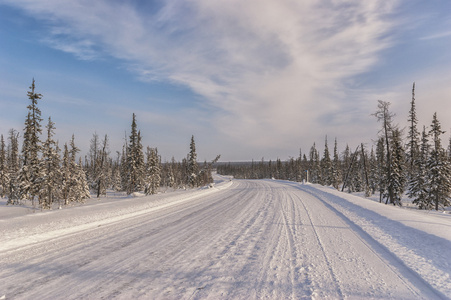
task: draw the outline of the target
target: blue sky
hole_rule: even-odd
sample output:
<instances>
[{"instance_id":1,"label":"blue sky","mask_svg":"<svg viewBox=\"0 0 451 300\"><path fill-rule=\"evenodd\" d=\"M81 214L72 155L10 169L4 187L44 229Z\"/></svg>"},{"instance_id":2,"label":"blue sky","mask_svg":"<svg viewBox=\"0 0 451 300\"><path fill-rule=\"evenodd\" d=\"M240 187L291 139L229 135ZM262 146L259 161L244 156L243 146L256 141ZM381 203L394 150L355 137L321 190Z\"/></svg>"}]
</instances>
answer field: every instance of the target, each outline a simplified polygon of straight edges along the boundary
<instances>
[{"instance_id":1,"label":"blue sky","mask_svg":"<svg viewBox=\"0 0 451 300\"><path fill-rule=\"evenodd\" d=\"M377 100L389 101L400 127L406 127L412 84L416 81L416 101L420 126L430 124L435 110L445 132L446 144L451 130L451 13L451 1L426 1L217 1L203 0L181 1L118 1L0 0L0 133L6 135L10 127L22 131L28 103L26 93L33 77L36 81L37 91L45 96L40 103L43 118L52 117L60 144L67 142L74 133L76 142L85 154L93 134L109 134L111 155L122 147L125 135L129 133L132 113L136 113L145 146L157 147L165 160L174 156L178 161L188 153L191 134L195 136L199 160L210 160L220 153L224 161L297 157L300 148L307 153L314 141L321 150L327 134L330 148L336 136L341 151L348 144L353 148L362 141L370 147L375 139L380 125L371 115L377 109Z\"/></svg>"}]
</instances>

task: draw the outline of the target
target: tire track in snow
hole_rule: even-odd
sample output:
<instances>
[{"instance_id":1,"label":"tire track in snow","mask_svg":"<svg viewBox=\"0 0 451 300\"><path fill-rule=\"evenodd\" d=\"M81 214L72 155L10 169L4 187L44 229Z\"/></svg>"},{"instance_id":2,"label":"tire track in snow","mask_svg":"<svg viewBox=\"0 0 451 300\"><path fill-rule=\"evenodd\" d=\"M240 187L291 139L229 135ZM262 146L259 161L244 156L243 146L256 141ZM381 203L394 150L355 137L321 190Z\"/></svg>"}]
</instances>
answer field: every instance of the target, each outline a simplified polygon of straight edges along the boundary
<instances>
[{"instance_id":1,"label":"tire track in snow","mask_svg":"<svg viewBox=\"0 0 451 300\"><path fill-rule=\"evenodd\" d=\"M397 277L400 282L418 299L449 299L444 295L435 289L417 273L402 262L398 257L382 244L377 241L364 230L347 217L330 203L327 199L326 193L315 189L311 186L304 187L294 183L287 183L290 185L312 196L323 204L326 208L332 212L345 224L352 230L348 231L353 234L361 243L363 245L371 252L374 257Z\"/></svg>"},{"instance_id":2,"label":"tire track in snow","mask_svg":"<svg viewBox=\"0 0 451 300\"><path fill-rule=\"evenodd\" d=\"M312 220L311 214L309 211L302 198L299 198L299 203L301 204L305 211L307 218L308 224L311 228L314 234L315 239L317 242L320 248L328 269L328 271L336 287L337 295L340 299L344 299L344 297L341 286L334 271L333 267L329 258L325 250L325 248L321 239Z\"/></svg>"},{"instance_id":3,"label":"tire track in snow","mask_svg":"<svg viewBox=\"0 0 451 300\"><path fill-rule=\"evenodd\" d=\"M42 243L37 244L30 248L23 249L14 253L19 253L19 257L12 256L14 266L14 257L20 261L24 257L32 257L31 261L28 265L23 267L25 270L35 270L40 276L34 276L21 285L15 284L15 280L11 280L12 286L7 290L16 290L16 294L20 295L25 292L29 293L34 288L42 286L45 283L50 285L53 281L60 282L64 282L65 278L70 277L72 273L82 271L87 268L89 273L89 266L105 256L110 257L116 253L132 246L137 242L141 240L158 234L168 226L176 227L180 225L186 217L181 219L179 217L180 210L173 211L169 210L169 214L165 214L163 209L163 214L158 218L146 220L147 215L141 215L137 217L124 219L120 222L110 223L105 226L95 228L80 233L62 237L54 241L54 244ZM206 202L209 206L205 207L205 201L201 201L199 205L189 206L184 211L191 210L190 216L199 214L205 218L196 219L200 222L215 218L214 214L205 213L209 208L213 207L215 203ZM152 223L165 218L169 216L175 216L175 219L170 223L164 223L151 231L147 229ZM88 252L84 255L85 249L95 248L99 244L103 245L101 251L95 252ZM17 267L12 267L9 272L12 277L17 271ZM53 267L43 266L43 260L49 262ZM78 243L77 246L69 242L76 238ZM109 268L108 272L115 274L114 268ZM80 292L80 287L75 287L74 293ZM186 226L183 230L190 230L193 226ZM114 283L114 279L103 283L110 284ZM43 276L41 270L45 269L47 274ZM132 257L131 260L140 259L143 257ZM2 270L8 271L8 268L2 266ZM48 259L49 253L52 253L50 256L56 258ZM117 263L123 263L127 261L123 260ZM54 255L53 250L58 252ZM54 276L56 272L59 276ZM200 206L200 210L196 208ZM110 235L113 231L114 235Z\"/></svg>"}]
</instances>

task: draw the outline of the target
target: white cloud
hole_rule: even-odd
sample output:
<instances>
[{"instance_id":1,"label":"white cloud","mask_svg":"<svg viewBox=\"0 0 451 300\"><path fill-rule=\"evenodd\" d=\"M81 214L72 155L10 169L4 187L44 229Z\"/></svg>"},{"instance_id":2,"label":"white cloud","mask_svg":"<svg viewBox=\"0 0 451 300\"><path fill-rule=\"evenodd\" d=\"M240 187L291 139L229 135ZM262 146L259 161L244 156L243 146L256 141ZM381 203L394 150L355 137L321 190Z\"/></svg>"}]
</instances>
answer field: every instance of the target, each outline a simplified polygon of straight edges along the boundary
<instances>
[{"instance_id":1,"label":"white cloud","mask_svg":"<svg viewBox=\"0 0 451 300\"><path fill-rule=\"evenodd\" d=\"M341 116L334 118L335 124L324 123L324 116L331 116L342 111L340 101L347 97L345 80L366 71L378 62L380 51L393 44L388 35L394 24L389 17L395 8L396 1L288 1L213 1L207 0L162 2L163 7L155 12L148 13L126 2L101 0L93 1L69 1L49 0L45 1L15 0L10 4L21 7L34 16L49 21L52 28L46 41L50 46L73 54L83 59L94 59L106 54L127 61L131 69L143 80L168 80L188 86L195 92L204 97L206 102L219 110L216 120L218 129L237 140L258 147L277 144L279 148L293 144L293 138L317 138L339 128L348 128L342 134L352 136L360 130L349 124L355 118L350 111L348 119Z\"/></svg>"}]
</instances>

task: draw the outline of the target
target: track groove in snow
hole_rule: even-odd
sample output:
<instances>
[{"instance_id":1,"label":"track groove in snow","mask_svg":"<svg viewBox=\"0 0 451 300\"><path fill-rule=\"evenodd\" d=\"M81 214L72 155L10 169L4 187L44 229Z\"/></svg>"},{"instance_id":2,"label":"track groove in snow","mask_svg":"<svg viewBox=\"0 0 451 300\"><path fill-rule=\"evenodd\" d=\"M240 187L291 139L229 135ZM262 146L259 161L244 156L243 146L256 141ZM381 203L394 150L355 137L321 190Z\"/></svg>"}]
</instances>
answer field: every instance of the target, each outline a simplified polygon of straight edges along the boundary
<instances>
[{"instance_id":1,"label":"track groove in snow","mask_svg":"<svg viewBox=\"0 0 451 300\"><path fill-rule=\"evenodd\" d=\"M8 218L9 232L0 231L9 246L0 245L0 295L6 294L6 299L262 299L388 299L439 299L448 295L445 282L440 286L432 286L422 277L413 274L409 266L375 237L360 222L364 219L355 219L366 211L346 208L348 202L313 186L279 181L236 180L214 190L192 192L176 197L170 195L123 201L128 205L136 205L136 209L124 209L117 203L112 206L100 204L91 209L101 208L97 214L89 216L89 226L74 230L56 219L60 213ZM45 227L53 228L53 236L17 247L19 240L29 238L26 231L19 231L21 222L32 228L30 236L45 235ZM80 227L86 210L78 207L71 212L76 217L71 222ZM380 226L374 223L375 235Z\"/></svg>"}]
</instances>

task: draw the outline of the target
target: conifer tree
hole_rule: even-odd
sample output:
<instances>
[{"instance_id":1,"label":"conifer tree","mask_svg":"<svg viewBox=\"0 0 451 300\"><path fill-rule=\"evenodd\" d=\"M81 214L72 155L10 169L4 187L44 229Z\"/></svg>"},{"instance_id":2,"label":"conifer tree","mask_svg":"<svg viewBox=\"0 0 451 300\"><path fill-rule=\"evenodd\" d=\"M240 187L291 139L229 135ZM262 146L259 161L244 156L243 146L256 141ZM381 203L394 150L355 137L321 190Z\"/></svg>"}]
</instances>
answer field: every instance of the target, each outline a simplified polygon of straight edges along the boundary
<instances>
[{"instance_id":1,"label":"conifer tree","mask_svg":"<svg viewBox=\"0 0 451 300\"><path fill-rule=\"evenodd\" d=\"M27 94L31 102L27 107L28 108L28 112L25 124L22 154L23 165L19 172L19 183L21 198L24 199L31 199L34 207L34 203L35 197L39 195L40 187L42 179L42 173L40 168L41 164L39 155L41 150L40 140L39 136L42 134L41 123L42 119L41 116L41 112L38 106L38 100L42 98L42 95L35 92L35 82L33 78L30 90Z\"/></svg>"},{"instance_id":2,"label":"conifer tree","mask_svg":"<svg viewBox=\"0 0 451 300\"><path fill-rule=\"evenodd\" d=\"M90 195L89 186L87 182L86 174L82 166L82 161L80 156L78 164L75 165L75 188L74 195L75 201L84 203L85 199L90 199Z\"/></svg>"},{"instance_id":3,"label":"conifer tree","mask_svg":"<svg viewBox=\"0 0 451 300\"><path fill-rule=\"evenodd\" d=\"M102 148L96 151L99 153L95 156L96 161L94 165L94 175L95 183L97 198L98 198L102 195L106 196L107 183L108 179L108 167L107 169L108 161L108 137L106 134L102 144Z\"/></svg>"},{"instance_id":4,"label":"conifer tree","mask_svg":"<svg viewBox=\"0 0 451 300\"><path fill-rule=\"evenodd\" d=\"M347 144L344 151L342 153L342 166L341 171L342 177L341 181L345 184L346 179L346 175L350 166L351 158L351 151L348 144Z\"/></svg>"},{"instance_id":5,"label":"conifer tree","mask_svg":"<svg viewBox=\"0 0 451 300\"><path fill-rule=\"evenodd\" d=\"M420 151L416 157L415 164L416 166L415 171L412 175L409 180L407 193L408 197L412 199L414 204L418 205L419 209L432 209L433 207L432 199L429 196L429 189L427 185L427 172L427 163L429 156L430 151L430 147L428 138L428 134L425 127L423 127L422 137L421 142Z\"/></svg>"},{"instance_id":6,"label":"conifer tree","mask_svg":"<svg viewBox=\"0 0 451 300\"><path fill-rule=\"evenodd\" d=\"M309 166L310 164L309 173L310 181L313 183L317 183L321 184L322 183L320 171L321 171L320 165L319 156L318 152L316 148L316 144L314 143L310 150L309 157Z\"/></svg>"},{"instance_id":7,"label":"conifer tree","mask_svg":"<svg viewBox=\"0 0 451 300\"><path fill-rule=\"evenodd\" d=\"M7 163L7 156L5 143L4 138L2 133L0 141L0 198L1 198L5 197L8 193L9 185L10 180L9 175Z\"/></svg>"},{"instance_id":8,"label":"conifer tree","mask_svg":"<svg viewBox=\"0 0 451 300\"><path fill-rule=\"evenodd\" d=\"M416 115L415 96L415 81L412 88L412 95L411 106L408 119L409 125L407 139L408 139L406 155L406 159L408 164L408 177L410 178L415 171L416 166L415 162L417 158L419 151L419 133L417 127L418 120Z\"/></svg>"},{"instance_id":9,"label":"conifer tree","mask_svg":"<svg viewBox=\"0 0 451 300\"><path fill-rule=\"evenodd\" d=\"M68 205L70 201L70 192L72 183L71 178L71 171L69 153L67 143L65 143L64 148L62 164L62 184L61 188L62 194L62 198L64 201L64 205ZM61 210L61 203L59 200L59 207Z\"/></svg>"},{"instance_id":10,"label":"conifer tree","mask_svg":"<svg viewBox=\"0 0 451 300\"><path fill-rule=\"evenodd\" d=\"M383 197L383 196L386 190L387 182L386 173L387 175L386 168L386 159L385 150L384 139L385 138L381 137L378 140L376 150L377 172L379 197L379 201L381 204Z\"/></svg>"},{"instance_id":11,"label":"conifer tree","mask_svg":"<svg viewBox=\"0 0 451 300\"><path fill-rule=\"evenodd\" d=\"M382 122L382 128L381 130L384 140L383 139L386 149L386 160L385 164L386 168L386 182L389 183L392 181L392 157L391 159L392 152L390 148L390 139L391 133L394 128L392 121L394 114L390 113L389 108L391 102L386 102L378 99L378 111L373 114L379 122ZM386 195L387 197L386 203L395 203L395 197L394 192L392 189L393 185L386 185L387 191Z\"/></svg>"},{"instance_id":12,"label":"conifer tree","mask_svg":"<svg viewBox=\"0 0 451 300\"><path fill-rule=\"evenodd\" d=\"M144 159L143 148L141 142L141 136L140 131L137 130L136 117L133 112L133 116L131 128L131 133L129 138L129 142L127 150L127 194L139 191L144 188Z\"/></svg>"},{"instance_id":13,"label":"conifer tree","mask_svg":"<svg viewBox=\"0 0 451 300\"><path fill-rule=\"evenodd\" d=\"M387 190L391 190L393 194L393 200L391 203L394 205L401 205L402 194L403 194L405 187L406 180L404 167L405 157L405 153L401 143L402 143L400 130L395 128L392 132L391 145L391 152L392 150L391 159L391 178L388 182Z\"/></svg>"},{"instance_id":14,"label":"conifer tree","mask_svg":"<svg viewBox=\"0 0 451 300\"><path fill-rule=\"evenodd\" d=\"M375 153L373 147L371 149L369 160L369 187L372 192L373 193L378 190L378 174L377 161Z\"/></svg>"},{"instance_id":15,"label":"conifer tree","mask_svg":"<svg viewBox=\"0 0 451 300\"><path fill-rule=\"evenodd\" d=\"M40 197L40 202L41 208L47 209L51 208L52 203L61 196L61 192L60 188L62 184L62 176L60 164L59 148L53 138L55 128L50 116L48 120L47 131L47 138L43 145L42 162L41 160L42 165L41 168L43 171L43 180L41 188Z\"/></svg>"},{"instance_id":16,"label":"conifer tree","mask_svg":"<svg viewBox=\"0 0 451 300\"><path fill-rule=\"evenodd\" d=\"M325 146L322 160L321 161L322 184L326 186L330 186L332 184L333 180L332 167L332 163L330 158L330 154L328 148L327 137L326 135L325 142Z\"/></svg>"},{"instance_id":17,"label":"conifer tree","mask_svg":"<svg viewBox=\"0 0 451 300\"><path fill-rule=\"evenodd\" d=\"M332 184L334 188L339 189L339 187L341 180L341 169L339 156L338 153L337 140L335 137L334 150L333 154L332 171L332 177L333 179Z\"/></svg>"},{"instance_id":18,"label":"conifer tree","mask_svg":"<svg viewBox=\"0 0 451 300\"><path fill-rule=\"evenodd\" d=\"M197 156L195 143L194 136L191 137L190 147L190 151L188 155L187 166L188 184L192 187L198 187L199 185L199 169L197 161Z\"/></svg>"},{"instance_id":19,"label":"conifer tree","mask_svg":"<svg viewBox=\"0 0 451 300\"><path fill-rule=\"evenodd\" d=\"M147 195L152 194L156 194L160 186L161 176L161 171L159 158L157 149L148 147L147 150L147 158L146 175L146 179L145 194Z\"/></svg>"},{"instance_id":20,"label":"conifer tree","mask_svg":"<svg viewBox=\"0 0 451 300\"><path fill-rule=\"evenodd\" d=\"M90 141L90 146L88 155L86 161L87 166L86 168L88 179L88 183L91 189L96 190L97 190L97 176L96 172L98 172L99 168L97 167L98 159L97 157L99 153L99 148L100 143L98 134L95 132L93 135L92 139Z\"/></svg>"},{"instance_id":21,"label":"conifer tree","mask_svg":"<svg viewBox=\"0 0 451 300\"><path fill-rule=\"evenodd\" d=\"M450 205L449 197L451 192L451 169L449 161L446 156L445 152L441 145L441 140L440 135L445 132L441 130L441 126L436 113L434 113L430 132L429 133L432 138L433 146L427 163L428 175L428 180L426 184L429 189L429 193L434 203L435 209L438 210L440 205L441 206L445 207Z\"/></svg>"}]
</instances>

